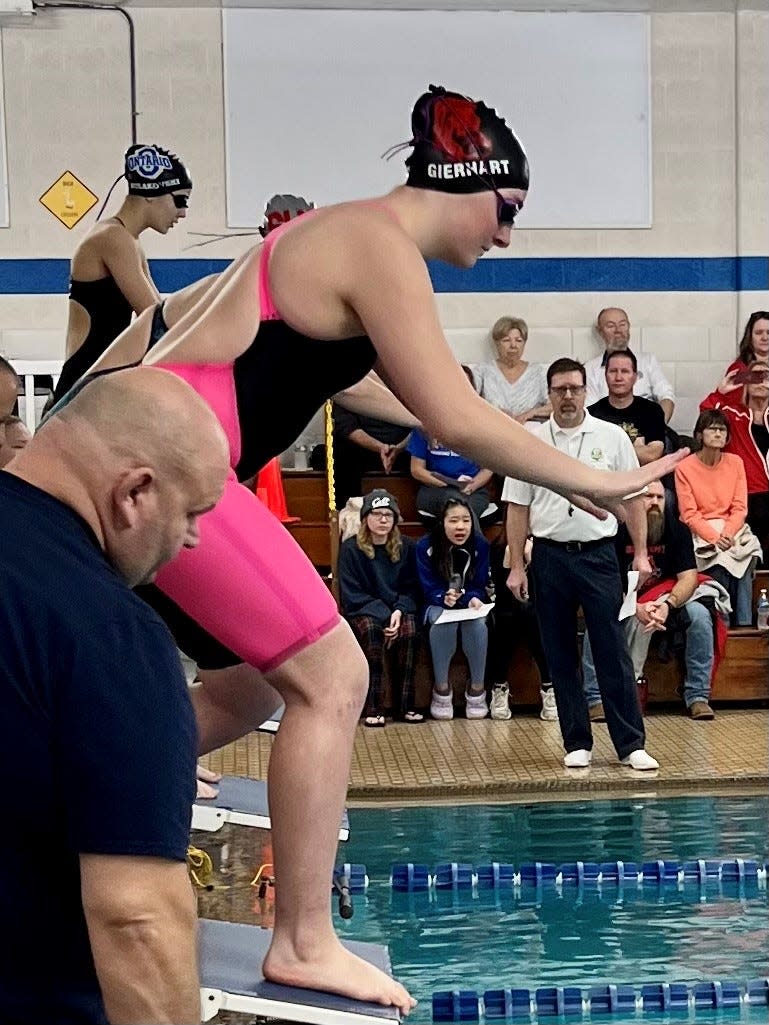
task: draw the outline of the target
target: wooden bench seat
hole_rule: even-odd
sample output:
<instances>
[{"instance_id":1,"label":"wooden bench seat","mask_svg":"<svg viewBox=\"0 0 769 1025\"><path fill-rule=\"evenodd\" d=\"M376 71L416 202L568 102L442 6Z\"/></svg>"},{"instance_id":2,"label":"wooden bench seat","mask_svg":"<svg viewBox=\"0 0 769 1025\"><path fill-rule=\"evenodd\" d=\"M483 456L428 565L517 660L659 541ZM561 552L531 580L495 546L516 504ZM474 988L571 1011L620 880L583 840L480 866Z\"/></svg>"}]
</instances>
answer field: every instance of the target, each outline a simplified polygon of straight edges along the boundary
<instances>
[{"instance_id":1,"label":"wooden bench seat","mask_svg":"<svg viewBox=\"0 0 769 1025\"><path fill-rule=\"evenodd\" d=\"M769 634L752 629L730 630L725 657L715 680L711 696L713 701L765 701L769 699ZM325 575L331 570L331 546L325 473L318 471L284 471L283 478L289 512L301 519L288 528L316 567ZM408 475L369 474L363 481L364 494L376 487L384 487L397 497L404 521L401 525L403 533L418 540L425 533L416 510L416 482ZM522 646L514 653L508 676L512 705L533 708L539 704L539 680L537 670L527 651ZM651 656L646 665L650 704L683 703L678 691L683 683L681 668L676 660L664 663ZM427 645L423 644L419 656L416 686L417 707L428 707L432 685L432 672ZM460 652L452 664L450 679L461 704L460 691L468 677L466 665ZM769 588L769 571L758 572L754 581L754 606L761 587ZM498 536L501 525L493 525L484 531L490 542Z\"/></svg>"}]
</instances>

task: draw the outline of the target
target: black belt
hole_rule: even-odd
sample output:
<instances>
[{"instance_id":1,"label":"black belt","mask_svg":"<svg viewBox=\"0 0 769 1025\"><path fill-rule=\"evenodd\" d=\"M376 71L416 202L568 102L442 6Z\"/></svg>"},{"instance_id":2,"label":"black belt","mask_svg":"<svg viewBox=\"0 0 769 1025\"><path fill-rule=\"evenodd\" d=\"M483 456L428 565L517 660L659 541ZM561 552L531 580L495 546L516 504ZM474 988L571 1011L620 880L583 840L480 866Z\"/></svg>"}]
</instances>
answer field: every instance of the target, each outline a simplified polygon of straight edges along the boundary
<instances>
[{"instance_id":1,"label":"black belt","mask_svg":"<svg viewBox=\"0 0 769 1025\"><path fill-rule=\"evenodd\" d=\"M532 538L535 543L559 548L571 553L584 551L609 543L613 544L615 540L614 536L592 540L584 541L560 541L549 538L537 537Z\"/></svg>"}]
</instances>

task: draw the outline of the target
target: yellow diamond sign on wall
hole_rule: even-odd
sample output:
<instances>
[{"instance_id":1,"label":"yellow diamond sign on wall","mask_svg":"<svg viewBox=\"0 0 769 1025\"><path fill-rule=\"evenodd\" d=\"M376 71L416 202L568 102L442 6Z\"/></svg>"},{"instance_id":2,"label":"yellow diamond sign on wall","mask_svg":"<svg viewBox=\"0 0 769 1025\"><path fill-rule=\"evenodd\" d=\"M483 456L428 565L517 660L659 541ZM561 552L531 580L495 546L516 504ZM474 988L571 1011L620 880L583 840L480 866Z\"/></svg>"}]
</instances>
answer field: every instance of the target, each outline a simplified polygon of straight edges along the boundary
<instances>
[{"instance_id":1,"label":"yellow diamond sign on wall","mask_svg":"<svg viewBox=\"0 0 769 1025\"><path fill-rule=\"evenodd\" d=\"M98 199L76 176L69 171L65 171L55 183L41 196L39 201L63 224L69 229L73 228L92 207L97 203Z\"/></svg>"}]
</instances>

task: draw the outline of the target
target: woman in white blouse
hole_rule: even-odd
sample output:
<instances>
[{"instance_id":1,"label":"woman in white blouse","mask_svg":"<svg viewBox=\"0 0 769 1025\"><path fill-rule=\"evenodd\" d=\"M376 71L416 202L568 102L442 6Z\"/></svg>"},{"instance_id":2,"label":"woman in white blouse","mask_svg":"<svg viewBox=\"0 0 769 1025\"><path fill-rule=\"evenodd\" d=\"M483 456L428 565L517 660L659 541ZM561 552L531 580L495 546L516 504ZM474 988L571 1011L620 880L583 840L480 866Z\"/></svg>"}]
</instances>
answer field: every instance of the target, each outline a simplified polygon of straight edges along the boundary
<instances>
[{"instance_id":1,"label":"woman in white blouse","mask_svg":"<svg viewBox=\"0 0 769 1025\"><path fill-rule=\"evenodd\" d=\"M505 316L496 321L490 333L497 352L496 360L473 365L472 369L476 390L486 400L522 424L533 419L543 419L550 415L551 407L548 399L545 372L541 366L529 364L523 357L528 335L527 323L519 318Z\"/></svg>"}]
</instances>

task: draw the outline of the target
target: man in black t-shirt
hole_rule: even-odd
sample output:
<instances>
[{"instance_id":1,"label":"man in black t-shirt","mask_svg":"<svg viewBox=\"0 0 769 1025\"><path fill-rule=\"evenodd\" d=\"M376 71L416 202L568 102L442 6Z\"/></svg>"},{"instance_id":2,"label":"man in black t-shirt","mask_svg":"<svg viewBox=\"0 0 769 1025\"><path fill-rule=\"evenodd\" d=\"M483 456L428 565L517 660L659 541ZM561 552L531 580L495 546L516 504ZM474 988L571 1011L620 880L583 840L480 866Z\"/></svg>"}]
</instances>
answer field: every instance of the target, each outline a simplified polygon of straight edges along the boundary
<instances>
[{"instance_id":1,"label":"man in black t-shirt","mask_svg":"<svg viewBox=\"0 0 769 1025\"><path fill-rule=\"evenodd\" d=\"M663 454L665 441L665 422L663 410L658 403L634 395L633 391L637 378L637 358L631 350L626 349L609 353L606 361L605 374L609 395L589 406L588 411L597 418L616 424L624 429L634 446L639 462L643 465L658 458Z\"/></svg>"},{"instance_id":2,"label":"man in black t-shirt","mask_svg":"<svg viewBox=\"0 0 769 1025\"><path fill-rule=\"evenodd\" d=\"M209 406L179 378L156 368L121 370L91 382L61 411L50 418L0 477L3 539L0 556L0 770L6 782L3 807L14 834L4 851L5 884L0 890L0 916L6 936L0 963L0 1018L5 1025L25 1023L188 1022L200 1020L196 951L196 905L185 864L195 787L196 725L176 647L164 623L129 587L152 578L161 565L198 541L197 518L219 501L228 467L227 441Z\"/></svg>"},{"instance_id":3,"label":"man in black t-shirt","mask_svg":"<svg viewBox=\"0 0 769 1025\"><path fill-rule=\"evenodd\" d=\"M699 600L704 596L699 585L691 532L667 506L668 498L660 481L649 484L644 499L647 515L647 551L652 573L637 592L636 613L625 620L628 645L636 676L641 678L651 639L655 632L664 631L671 645L674 633L685 634L685 672L684 699L691 718L701 720L715 718L709 700L714 660L716 635L719 631L719 613ZM583 651L583 671L585 694L594 720L600 703L600 695L593 667L589 641L586 635ZM627 573L632 565L634 549L625 525L620 525L616 539L617 555L627 592ZM714 593L719 585L711 584Z\"/></svg>"}]
</instances>

